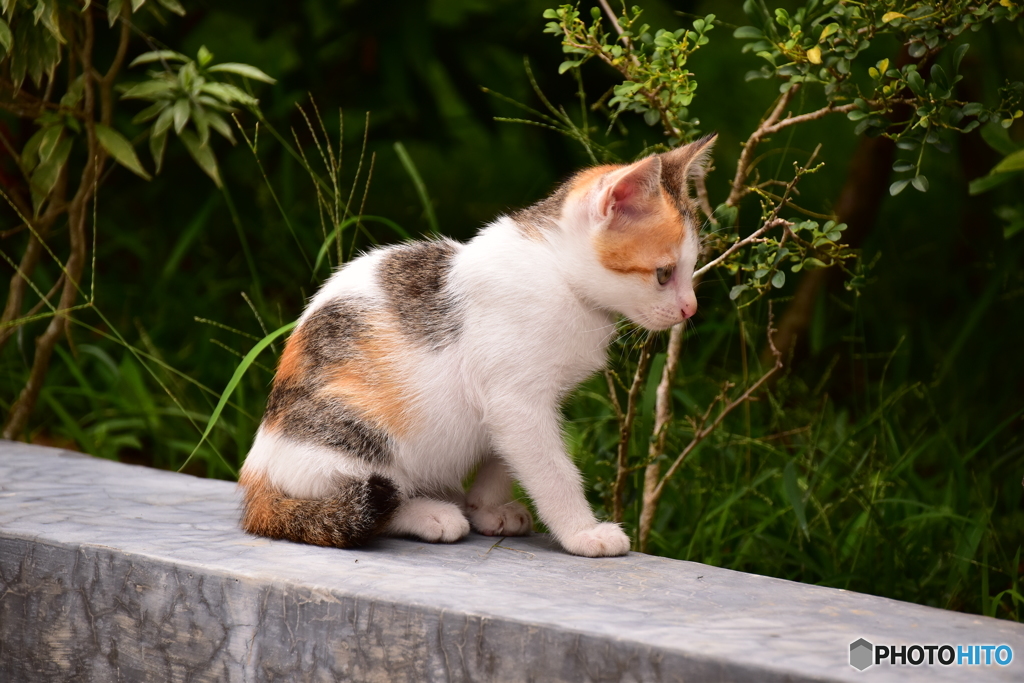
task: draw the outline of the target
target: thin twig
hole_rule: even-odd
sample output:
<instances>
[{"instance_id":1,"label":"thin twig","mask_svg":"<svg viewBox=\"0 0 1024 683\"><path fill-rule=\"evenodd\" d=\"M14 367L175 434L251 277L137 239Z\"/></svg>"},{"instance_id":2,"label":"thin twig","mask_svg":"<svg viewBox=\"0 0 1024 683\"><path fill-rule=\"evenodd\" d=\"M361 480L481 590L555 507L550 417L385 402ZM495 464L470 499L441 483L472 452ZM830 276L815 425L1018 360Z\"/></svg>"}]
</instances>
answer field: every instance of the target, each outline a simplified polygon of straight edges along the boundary
<instances>
[{"instance_id":1,"label":"thin twig","mask_svg":"<svg viewBox=\"0 0 1024 683\"><path fill-rule=\"evenodd\" d=\"M773 312L769 303L769 321L767 331L768 344L776 360L775 365L764 374L752 385L737 398L723 408L711 423L706 424L712 409L718 402L717 398L703 417L692 439L676 458L673 463L661 478L654 490L653 495L655 502L660 498L666 484L676 472L693 450L716 429L733 410L749 400L752 395L765 384L769 378L783 366L781 354L775 346L772 340L773 326ZM724 391L721 396L724 400Z\"/></svg>"},{"instance_id":2,"label":"thin twig","mask_svg":"<svg viewBox=\"0 0 1024 683\"><path fill-rule=\"evenodd\" d=\"M613 521L622 522L624 513L623 499L626 482L629 473L628 462L629 443L638 406L640 392L645 381L656 341L656 335L651 335L643 345L631 386L629 390L627 403L624 415L620 422L620 428L617 458L616 477L613 490Z\"/></svg>"}]
</instances>

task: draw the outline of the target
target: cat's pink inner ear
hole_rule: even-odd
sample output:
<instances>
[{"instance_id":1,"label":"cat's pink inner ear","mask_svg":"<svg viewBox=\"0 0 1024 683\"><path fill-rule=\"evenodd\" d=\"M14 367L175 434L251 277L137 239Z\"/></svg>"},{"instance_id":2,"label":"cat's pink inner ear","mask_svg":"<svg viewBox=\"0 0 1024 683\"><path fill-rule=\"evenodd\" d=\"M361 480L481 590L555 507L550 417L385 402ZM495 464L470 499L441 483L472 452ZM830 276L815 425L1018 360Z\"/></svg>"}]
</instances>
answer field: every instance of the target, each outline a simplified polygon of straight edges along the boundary
<instances>
[{"instance_id":1,"label":"cat's pink inner ear","mask_svg":"<svg viewBox=\"0 0 1024 683\"><path fill-rule=\"evenodd\" d=\"M659 156L651 156L614 173L602 195L600 208L602 216L607 216L614 211L616 215L633 215L641 212L645 206L659 191L662 164Z\"/></svg>"}]
</instances>

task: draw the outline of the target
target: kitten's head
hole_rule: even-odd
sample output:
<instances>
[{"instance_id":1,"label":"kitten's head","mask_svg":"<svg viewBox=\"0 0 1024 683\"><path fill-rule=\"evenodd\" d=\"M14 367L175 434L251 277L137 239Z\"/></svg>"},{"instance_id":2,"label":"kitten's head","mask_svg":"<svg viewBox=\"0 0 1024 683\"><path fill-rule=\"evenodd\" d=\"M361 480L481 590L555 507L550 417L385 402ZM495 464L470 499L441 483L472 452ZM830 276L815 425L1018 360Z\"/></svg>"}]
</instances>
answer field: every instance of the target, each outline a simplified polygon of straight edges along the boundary
<instances>
[{"instance_id":1,"label":"kitten's head","mask_svg":"<svg viewBox=\"0 0 1024 683\"><path fill-rule=\"evenodd\" d=\"M598 305L622 314L636 323L653 330L665 329L694 315L697 307L692 278L699 251L699 227L696 203L691 197L689 186L694 178L704 175L716 135L711 135L666 153L653 155L627 166L602 166L579 173L570 183L563 208L564 227L582 239L585 270L575 280L589 299Z\"/></svg>"}]
</instances>

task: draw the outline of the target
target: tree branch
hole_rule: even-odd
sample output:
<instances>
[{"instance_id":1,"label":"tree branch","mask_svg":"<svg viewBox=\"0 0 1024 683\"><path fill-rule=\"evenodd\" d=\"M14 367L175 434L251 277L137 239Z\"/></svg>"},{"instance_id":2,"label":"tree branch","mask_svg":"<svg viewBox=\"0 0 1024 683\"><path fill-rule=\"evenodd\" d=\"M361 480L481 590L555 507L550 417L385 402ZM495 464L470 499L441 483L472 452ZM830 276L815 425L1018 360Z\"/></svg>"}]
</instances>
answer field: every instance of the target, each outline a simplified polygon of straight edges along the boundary
<instances>
[{"instance_id":1,"label":"tree branch","mask_svg":"<svg viewBox=\"0 0 1024 683\"><path fill-rule=\"evenodd\" d=\"M783 366L781 354L775 347L772 341L773 327L773 314L769 304L769 320L767 332L768 342L776 361L774 366L770 369L736 399L724 407L710 424L706 424L710 414L719 399L714 400L701 420L699 426L690 442L680 453L653 490L652 497L654 507L660 498L667 482L678 470L690 453L721 424L730 413L749 399L775 373ZM720 398L724 400L724 391Z\"/></svg>"},{"instance_id":2,"label":"tree branch","mask_svg":"<svg viewBox=\"0 0 1024 683\"><path fill-rule=\"evenodd\" d=\"M672 418L671 384L677 372L682 346L684 322L672 327L670 334L662 376L656 391L654 435L649 450L643 485L642 501L638 532L638 545L641 552L645 552L656 509L656 501L652 498L660 476L660 467L659 458L664 454L667 435L667 427Z\"/></svg>"},{"instance_id":3,"label":"tree branch","mask_svg":"<svg viewBox=\"0 0 1024 683\"><path fill-rule=\"evenodd\" d=\"M627 478L630 472L628 465L629 444L636 414L639 394L646 378L656 340L656 336L652 334L644 343L633 380L628 393L627 405L623 417L619 422L620 428L617 455L616 476L613 489L613 520L617 522L623 522L624 510L623 499Z\"/></svg>"}]
</instances>

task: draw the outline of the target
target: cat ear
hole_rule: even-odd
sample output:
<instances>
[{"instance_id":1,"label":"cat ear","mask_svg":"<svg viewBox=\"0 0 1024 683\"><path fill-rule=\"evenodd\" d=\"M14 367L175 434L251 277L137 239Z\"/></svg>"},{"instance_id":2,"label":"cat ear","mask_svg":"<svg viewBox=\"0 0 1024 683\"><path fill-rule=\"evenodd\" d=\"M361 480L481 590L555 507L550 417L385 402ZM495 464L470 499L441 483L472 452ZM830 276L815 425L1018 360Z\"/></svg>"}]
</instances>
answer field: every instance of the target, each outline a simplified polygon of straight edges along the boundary
<instances>
[{"instance_id":1,"label":"cat ear","mask_svg":"<svg viewBox=\"0 0 1024 683\"><path fill-rule=\"evenodd\" d=\"M663 172L668 185L671 190L677 191L684 196L689 196L689 185L694 179L705 175L710 159L711 152L717 137L717 133L713 133L693 142L660 155L663 165Z\"/></svg>"},{"instance_id":2,"label":"cat ear","mask_svg":"<svg viewBox=\"0 0 1024 683\"><path fill-rule=\"evenodd\" d=\"M610 174L605 185L601 190L598 199L598 208L601 218L618 217L631 217L641 213L652 198L660 192L660 186L662 170L662 161L659 155L653 155Z\"/></svg>"}]
</instances>

